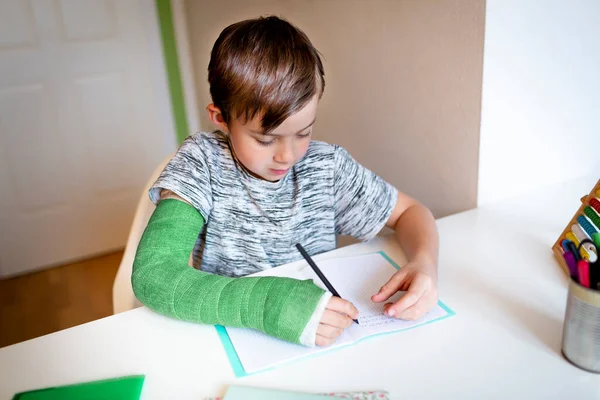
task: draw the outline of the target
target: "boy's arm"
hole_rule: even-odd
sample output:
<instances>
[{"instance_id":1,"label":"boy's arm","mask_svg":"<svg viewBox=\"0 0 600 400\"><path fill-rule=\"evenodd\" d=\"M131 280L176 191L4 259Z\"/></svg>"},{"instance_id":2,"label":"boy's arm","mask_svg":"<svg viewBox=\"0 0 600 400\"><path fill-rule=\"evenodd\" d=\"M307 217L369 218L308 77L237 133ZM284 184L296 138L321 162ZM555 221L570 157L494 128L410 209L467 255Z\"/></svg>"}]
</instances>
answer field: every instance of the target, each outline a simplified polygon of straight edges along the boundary
<instances>
[{"instance_id":1,"label":"boy's arm","mask_svg":"<svg viewBox=\"0 0 600 400\"><path fill-rule=\"evenodd\" d=\"M409 262L395 274L371 299L375 302L384 302L398 291L407 291L397 302L385 304L384 309L387 314L394 317L411 320L418 319L437 304L438 297L437 290L437 272L439 241L438 234L434 219L430 211L424 206L407 195L399 193L396 205L385 226L395 230L396 237Z\"/></svg>"},{"instance_id":2,"label":"boy's arm","mask_svg":"<svg viewBox=\"0 0 600 400\"><path fill-rule=\"evenodd\" d=\"M140 241L134 262L132 276L132 284L136 297L144 304L155 311L180 319L196 322L257 329L268 334L291 342L300 343L302 334L318 305L327 294L312 282L276 277L233 278L210 274L188 266L189 257L204 223L202 216L189 204L173 199L166 199L159 202ZM311 339L314 345L314 334Z\"/></svg>"}]
</instances>

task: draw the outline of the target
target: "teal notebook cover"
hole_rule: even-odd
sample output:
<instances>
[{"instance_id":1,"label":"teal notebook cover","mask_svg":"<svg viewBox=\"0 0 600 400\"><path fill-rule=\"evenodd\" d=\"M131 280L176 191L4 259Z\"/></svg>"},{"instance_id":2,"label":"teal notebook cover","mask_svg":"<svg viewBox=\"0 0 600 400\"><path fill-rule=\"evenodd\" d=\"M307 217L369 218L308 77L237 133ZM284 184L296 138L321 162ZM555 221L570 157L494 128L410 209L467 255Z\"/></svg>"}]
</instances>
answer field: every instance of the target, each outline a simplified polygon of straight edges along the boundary
<instances>
[{"instance_id":1,"label":"teal notebook cover","mask_svg":"<svg viewBox=\"0 0 600 400\"><path fill-rule=\"evenodd\" d=\"M237 378L256 374L276 368L276 367L262 369L251 373L247 373L244 368L225 327L218 325L214 325L217 331L234 373ZM425 323L415 326L395 331L382 333L368 336L345 346L335 348L314 354L307 355L306 358L319 356L326 353L354 345L365 340L380 336L394 334L408 330L418 328L456 315L455 312L441 301L438 301L438 305L448 313L446 315L433 319ZM400 268L383 250L376 253L380 253L393 267L399 270ZM288 362L295 362L299 359L291 360ZM284 363L279 365L280 366L288 363Z\"/></svg>"},{"instance_id":2,"label":"teal notebook cover","mask_svg":"<svg viewBox=\"0 0 600 400\"><path fill-rule=\"evenodd\" d=\"M336 399L337 397L323 395L299 393L285 391L237 386L230 386L223 400L283 400L281 399L290 400L315 400Z\"/></svg>"}]
</instances>

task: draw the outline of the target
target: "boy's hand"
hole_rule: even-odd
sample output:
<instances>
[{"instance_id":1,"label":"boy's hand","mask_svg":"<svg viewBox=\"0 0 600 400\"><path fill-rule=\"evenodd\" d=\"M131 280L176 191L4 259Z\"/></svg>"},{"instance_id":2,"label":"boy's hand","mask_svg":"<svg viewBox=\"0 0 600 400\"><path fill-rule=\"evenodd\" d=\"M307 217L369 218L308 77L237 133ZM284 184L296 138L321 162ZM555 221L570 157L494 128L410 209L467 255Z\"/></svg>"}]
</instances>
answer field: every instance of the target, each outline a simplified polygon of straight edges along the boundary
<instances>
[{"instance_id":1,"label":"boy's hand","mask_svg":"<svg viewBox=\"0 0 600 400\"><path fill-rule=\"evenodd\" d=\"M435 265L420 264L412 262L408 264L395 273L387 283L381 287L380 291L370 299L375 302L380 303L387 300L398 291L407 291L399 300L394 303L388 303L384 305L384 313L392 317L408 320L415 320L420 318L427 312L434 308L438 301L437 286L437 277Z\"/></svg>"},{"instance_id":2,"label":"boy's hand","mask_svg":"<svg viewBox=\"0 0 600 400\"><path fill-rule=\"evenodd\" d=\"M337 297L331 297L317 329L315 344L318 346L327 346L333 343L341 335L344 330L353 324L353 320L358 318L358 311L352 303Z\"/></svg>"}]
</instances>

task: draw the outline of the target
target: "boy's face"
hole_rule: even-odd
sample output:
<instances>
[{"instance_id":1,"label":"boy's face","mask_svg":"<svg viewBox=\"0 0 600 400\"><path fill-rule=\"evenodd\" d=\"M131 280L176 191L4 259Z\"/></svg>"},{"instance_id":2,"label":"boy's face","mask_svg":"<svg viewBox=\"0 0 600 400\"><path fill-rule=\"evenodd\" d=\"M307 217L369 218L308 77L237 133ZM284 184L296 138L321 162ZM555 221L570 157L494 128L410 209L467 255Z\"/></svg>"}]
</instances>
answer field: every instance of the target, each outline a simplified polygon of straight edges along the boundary
<instances>
[{"instance_id":1,"label":"boy's face","mask_svg":"<svg viewBox=\"0 0 600 400\"><path fill-rule=\"evenodd\" d=\"M210 104L207 108L212 121L218 125L222 130L229 133L231 142L236 156L246 169L258 177L268 181L277 181L284 177L287 173L304 155L309 147L319 99L316 95L304 108L288 118L274 130L266 134L262 133L259 117L243 125L239 120L234 120L227 126L218 115L212 115L216 110L220 113L215 106Z\"/></svg>"}]
</instances>

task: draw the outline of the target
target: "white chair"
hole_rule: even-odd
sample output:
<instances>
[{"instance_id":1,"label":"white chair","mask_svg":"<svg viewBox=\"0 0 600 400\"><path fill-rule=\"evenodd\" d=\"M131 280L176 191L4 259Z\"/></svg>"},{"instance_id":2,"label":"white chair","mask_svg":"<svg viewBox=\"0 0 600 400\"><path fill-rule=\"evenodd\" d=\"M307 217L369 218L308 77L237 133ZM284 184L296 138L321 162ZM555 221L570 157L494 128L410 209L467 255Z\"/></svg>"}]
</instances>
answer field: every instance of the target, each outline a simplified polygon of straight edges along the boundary
<instances>
[{"instance_id":1,"label":"white chair","mask_svg":"<svg viewBox=\"0 0 600 400\"><path fill-rule=\"evenodd\" d=\"M145 186L138 204L123 256L113 284L113 313L115 314L136 308L142 305L134 295L131 283L132 266L138 245L144 230L155 208L154 204L149 199L148 192L151 186L156 180L172 156L171 154L155 170Z\"/></svg>"}]
</instances>

